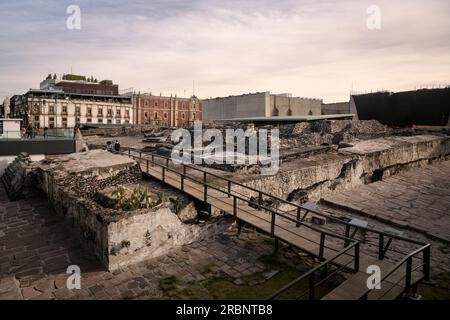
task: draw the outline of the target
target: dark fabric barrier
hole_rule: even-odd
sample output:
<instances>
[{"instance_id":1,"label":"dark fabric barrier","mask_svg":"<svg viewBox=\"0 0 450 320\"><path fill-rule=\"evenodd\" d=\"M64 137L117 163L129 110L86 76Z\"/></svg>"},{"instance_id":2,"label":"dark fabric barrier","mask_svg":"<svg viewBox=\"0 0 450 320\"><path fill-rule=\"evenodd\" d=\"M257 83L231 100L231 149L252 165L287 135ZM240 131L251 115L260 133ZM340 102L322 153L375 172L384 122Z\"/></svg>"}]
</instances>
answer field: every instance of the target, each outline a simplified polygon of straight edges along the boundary
<instances>
[{"instance_id":1,"label":"dark fabric barrier","mask_svg":"<svg viewBox=\"0 0 450 320\"><path fill-rule=\"evenodd\" d=\"M366 120L375 119L386 125L395 126L430 125L443 126L447 124L450 114L450 87L443 89L425 89L414 91L409 91L396 93L382 92L353 96L357 111L360 120Z\"/></svg>"}]
</instances>

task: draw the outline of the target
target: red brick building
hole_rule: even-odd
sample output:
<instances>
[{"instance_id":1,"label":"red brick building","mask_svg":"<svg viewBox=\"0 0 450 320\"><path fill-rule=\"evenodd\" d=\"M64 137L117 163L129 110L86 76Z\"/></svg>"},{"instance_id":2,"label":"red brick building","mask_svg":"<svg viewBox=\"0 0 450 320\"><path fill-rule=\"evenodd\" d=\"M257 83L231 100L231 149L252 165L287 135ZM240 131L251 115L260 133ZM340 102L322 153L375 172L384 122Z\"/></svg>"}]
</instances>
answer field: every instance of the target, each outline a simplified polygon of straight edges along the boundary
<instances>
[{"instance_id":1,"label":"red brick building","mask_svg":"<svg viewBox=\"0 0 450 320\"><path fill-rule=\"evenodd\" d=\"M148 124L156 126L183 127L191 126L195 120L202 120L202 108L201 101L196 96L192 96L189 98L179 98L175 96L166 97L149 94L136 93L133 98L133 107L137 114L135 118L137 120L136 124Z\"/></svg>"}]
</instances>

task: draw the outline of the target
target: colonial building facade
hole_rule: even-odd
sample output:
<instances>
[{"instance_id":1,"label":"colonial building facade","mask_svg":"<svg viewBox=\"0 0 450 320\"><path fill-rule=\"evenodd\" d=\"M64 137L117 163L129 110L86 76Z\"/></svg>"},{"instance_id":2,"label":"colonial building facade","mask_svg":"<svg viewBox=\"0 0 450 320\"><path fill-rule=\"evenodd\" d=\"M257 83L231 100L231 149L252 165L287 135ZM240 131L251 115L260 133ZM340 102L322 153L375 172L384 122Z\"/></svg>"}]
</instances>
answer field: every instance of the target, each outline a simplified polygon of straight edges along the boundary
<instances>
[{"instance_id":1,"label":"colonial building facade","mask_svg":"<svg viewBox=\"0 0 450 320\"><path fill-rule=\"evenodd\" d=\"M112 124L116 125L133 124L135 112L133 110L132 95L124 96L116 94L109 95L100 93L108 92L117 93L116 85L110 85L110 82L101 84L97 84L81 80L69 81L71 80L65 80L60 83L48 78L41 83L41 89L31 89L23 95L17 95L12 97L10 101L11 116L22 118L24 125L31 125L40 128L46 127L51 128L71 128L78 124ZM108 86L111 87L111 91L106 91Z\"/></svg>"},{"instance_id":2,"label":"colonial building facade","mask_svg":"<svg viewBox=\"0 0 450 320\"><path fill-rule=\"evenodd\" d=\"M192 96L189 98L178 98L177 95L168 97L161 96L157 96L147 93L135 93L133 99L134 110L136 111L135 117L137 120L137 124L157 126L180 127L187 127L192 125L195 120L202 120L202 105L200 100L196 96Z\"/></svg>"}]
</instances>

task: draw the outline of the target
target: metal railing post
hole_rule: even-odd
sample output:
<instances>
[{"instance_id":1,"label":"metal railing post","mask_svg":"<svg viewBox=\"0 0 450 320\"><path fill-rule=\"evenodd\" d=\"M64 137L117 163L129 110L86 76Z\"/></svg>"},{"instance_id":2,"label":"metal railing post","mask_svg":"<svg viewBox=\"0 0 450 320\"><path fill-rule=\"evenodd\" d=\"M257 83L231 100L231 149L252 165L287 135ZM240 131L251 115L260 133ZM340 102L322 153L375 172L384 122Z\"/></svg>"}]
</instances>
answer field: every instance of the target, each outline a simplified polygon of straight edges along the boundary
<instances>
[{"instance_id":1,"label":"metal railing post","mask_svg":"<svg viewBox=\"0 0 450 320\"><path fill-rule=\"evenodd\" d=\"M231 195L231 181L228 180L228 197L232 196Z\"/></svg>"},{"instance_id":2,"label":"metal railing post","mask_svg":"<svg viewBox=\"0 0 450 320\"><path fill-rule=\"evenodd\" d=\"M357 244L356 242L355 248L354 267L354 271L357 272L359 271L360 257L360 246L359 241Z\"/></svg>"},{"instance_id":3,"label":"metal railing post","mask_svg":"<svg viewBox=\"0 0 450 320\"><path fill-rule=\"evenodd\" d=\"M237 200L236 196L233 196L233 214L236 218L237 214Z\"/></svg>"},{"instance_id":4,"label":"metal railing post","mask_svg":"<svg viewBox=\"0 0 450 320\"><path fill-rule=\"evenodd\" d=\"M181 191L184 191L184 175L181 175L181 186L180 187Z\"/></svg>"},{"instance_id":5,"label":"metal railing post","mask_svg":"<svg viewBox=\"0 0 450 320\"><path fill-rule=\"evenodd\" d=\"M297 207L297 212L296 221L297 219L296 227L299 227L300 226L299 219L300 221L301 212L301 208L299 207Z\"/></svg>"},{"instance_id":6,"label":"metal railing post","mask_svg":"<svg viewBox=\"0 0 450 320\"><path fill-rule=\"evenodd\" d=\"M345 237L348 238L349 238L350 234L350 225L347 224L345 228ZM345 240L344 245L344 247L347 247L348 246L350 242L347 240Z\"/></svg>"},{"instance_id":7,"label":"metal railing post","mask_svg":"<svg viewBox=\"0 0 450 320\"><path fill-rule=\"evenodd\" d=\"M148 174L149 170L149 161L150 160L146 159L146 171Z\"/></svg>"},{"instance_id":8,"label":"metal railing post","mask_svg":"<svg viewBox=\"0 0 450 320\"><path fill-rule=\"evenodd\" d=\"M319 255L319 259L322 260L324 255L325 236L325 233L321 233L320 240Z\"/></svg>"},{"instance_id":9,"label":"metal railing post","mask_svg":"<svg viewBox=\"0 0 450 320\"><path fill-rule=\"evenodd\" d=\"M208 184L204 183L204 202L207 202L207 185Z\"/></svg>"},{"instance_id":10,"label":"metal railing post","mask_svg":"<svg viewBox=\"0 0 450 320\"><path fill-rule=\"evenodd\" d=\"M378 254L378 258L379 260L383 260L384 258L384 234L380 233L379 236Z\"/></svg>"},{"instance_id":11,"label":"metal railing post","mask_svg":"<svg viewBox=\"0 0 450 320\"><path fill-rule=\"evenodd\" d=\"M170 159L166 158L166 167L169 168L169 160Z\"/></svg>"},{"instance_id":12,"label":"metal railing post","mask_svg":"<svg viewBox=\"0 0 450 320\"><path fill-rule=\"evenodd\" d=\"M406 264L406 271L405 288L405 293L409 293L409 292L411 288L411 282L412 264L412 256L411 256L407 259Z\"/></svg>"},{"instance_id":13,"label":"metal railing post","mask_svg":"<svg viewBox=\"0 0 450 320\"><path fill-rule=\"evenodd\" d=\"M261 208L262 200L262 194L260 191L258 194L258 210L262 209Z\"/></svg>"},{"instance_id":14,"label":"metal railing post","mask_svg":"<svg viewBox=\"0 0 450 320\"><path fill-rule=\"evenodd\" d=\"M274 236L275 230L275 216L276 216L275 212L272 212L271 225L271 235Z\"/></svg>"},{"instance_id":15,"label":"metal railing post","mask_svg":"<svg viewBox=\"0 0 450 320\"><path fill-rule=\"evenodd\" d=\"M424 280L429 280L430 270L430 246L429 246L425 248L423 252L423 268Z\"/></svg>"},{"instance_id":16,"label":"metal railing post","mask_svg":"<svg viewBox=\"0 0 450 320\"><path fill-rule=\"evenodd\" d=\"M162 166L162 181L165 182L165 168L166 167Z\"/></svg>"},{"instance_id":17,"label":"metal railing post","mask_svg":"<svg viewBox=\"0 0 450 320\"><path fill-rule=\"evenodd\" d=\"M154 164L154 156L152 153L151 157L152 163L152 167Z\"/></svg>"},{"instance_id":18,"label":"metal railing post","mask_svg":"<svg viewBox=\"0 0 450 320\"><path fill-rule=\"evenodd\" d=\"M128 149L128 153L129 159L131 156L131 151L132 150Z\"/></svg>"}]
</instances>

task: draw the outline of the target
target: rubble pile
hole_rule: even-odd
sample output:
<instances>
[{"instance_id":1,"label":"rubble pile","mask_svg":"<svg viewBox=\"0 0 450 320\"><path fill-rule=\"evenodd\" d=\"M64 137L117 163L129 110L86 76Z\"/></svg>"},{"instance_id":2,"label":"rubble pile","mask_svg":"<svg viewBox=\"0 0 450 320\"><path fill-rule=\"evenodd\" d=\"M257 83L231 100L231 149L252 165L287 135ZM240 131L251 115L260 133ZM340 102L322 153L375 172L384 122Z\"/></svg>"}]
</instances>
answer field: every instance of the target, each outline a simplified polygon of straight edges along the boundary
<instances>
[{"instance_id":1,"label":"rubble pile","mask_svg":"<svg viewBox=\"0 0 450 320\"><path fill-rule=\"evenodd\" d=\"M21 153L5 170L4 174L1 176L1 180L4 185L6 191L10 200L16 200L20 199L24 197L23 193L26 187L30 182L30 175L31 171L30 166L31 161L30 156L26 153Z\"/></svg>"},{"instance_id":2,"label":"rubble pile","mask_svg":"<svg viewBox=\"0 0 450 320\"><path fill-rule=\"evenodd\" d=\"M392 134L394 130L386 126L375 120L323 120L312 122L304 122L285 125L280 127L281 146L286 148L293 147L321 145L327 145L343 143L349 143L355 140L361 140L379 137Z\"/></svg>"}]
</instances>

